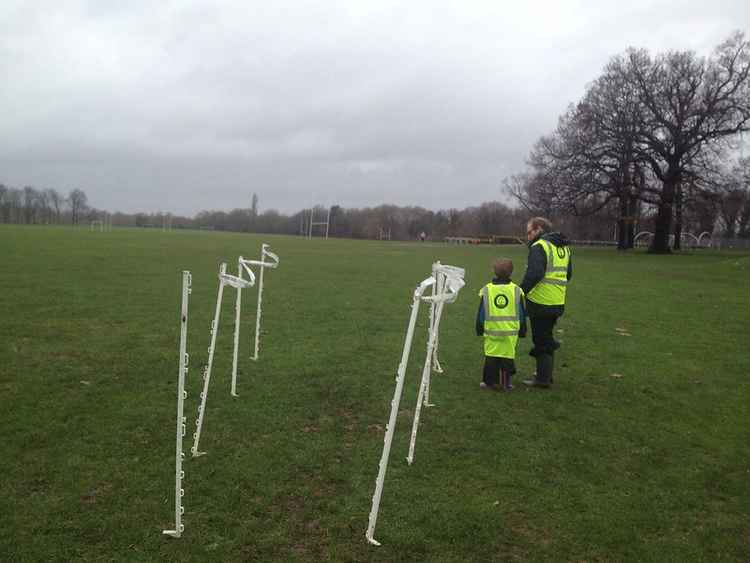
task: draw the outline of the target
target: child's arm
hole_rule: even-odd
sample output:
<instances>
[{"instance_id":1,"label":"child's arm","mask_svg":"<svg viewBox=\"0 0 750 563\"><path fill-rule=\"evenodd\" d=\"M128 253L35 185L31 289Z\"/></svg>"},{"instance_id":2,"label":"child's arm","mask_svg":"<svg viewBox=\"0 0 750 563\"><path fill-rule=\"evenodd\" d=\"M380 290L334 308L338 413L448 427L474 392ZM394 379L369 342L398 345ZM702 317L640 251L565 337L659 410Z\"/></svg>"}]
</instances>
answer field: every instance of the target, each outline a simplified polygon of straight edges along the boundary
<instances>
[{"instance_id":1,"label":"child's arm","mask_svg":"<svg viewBox=\"0 0 750 563\"><path fill-rule=\"evenodd\" d=\"M480 296L479 305L476 316L475 327L477 336L483 336L484 332L484 313L483 300Z\"/></svg>"},{"instance_id":2,"label":"child's arm","mask_svg":"<svg viewBox=\"0 0 750 563\"><path fill-rule=\"evenodd\" d=\"M520 326L519 331L519 338L526 338L527 328L526 316L525 305L525 296L522 292L521 297L519 315Z\"/></svg>"}]
</instances>

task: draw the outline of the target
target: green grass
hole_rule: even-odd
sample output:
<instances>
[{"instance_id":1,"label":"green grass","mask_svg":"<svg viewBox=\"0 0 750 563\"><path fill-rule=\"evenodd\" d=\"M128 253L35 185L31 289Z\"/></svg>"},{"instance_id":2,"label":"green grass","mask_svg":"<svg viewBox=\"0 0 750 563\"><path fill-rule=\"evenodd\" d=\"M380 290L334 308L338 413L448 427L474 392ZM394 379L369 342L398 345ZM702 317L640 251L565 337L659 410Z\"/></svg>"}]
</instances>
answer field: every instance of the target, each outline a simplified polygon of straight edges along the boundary
<instances>
[{"instance_id":1,"label":"green grass","mask_svg":"<svg viewBox=\"0 0 750 563\"><path fill-rule=\"evenodd\" d=\"M489 261L499 253L515 260L517 281L526 266L524 247L450 247L437 244L304 240L298 238L212 233L121 230L106 234L61 228L0 227L0 456L0 560L385 561L549 560L554 561L750 561L750 364L747 353L749 255L698 251L670 257L577 248L567 313L558 325L562 342L554 391L479 392L482 343L472 334L478 291L489 278ZM201 447L209 455L185 461L185 535L177 541L160 535L173 524L174 423L182 269L194 273L190 310L186 453L190 448L216 296L218 263L226 260L234 271L238 254L257 259L261 242L268 242L281 258L280 268L266 273L261 361L249 361L256 298L252 290L245 294L238 399L229 396L234 290L226 291ZM446 374L434 376L432 397L437 407L423 411L414 466L404 462L425 342L426 307L420 316L376 532L382 548L366 545L364 533L414 286L426 276L436 259L467 268L467 285L456 303L447 307L441 326L441 360ZM533 369L527 340L521 340L518 357L519 379Z\"/></svg>"}]
</instances>

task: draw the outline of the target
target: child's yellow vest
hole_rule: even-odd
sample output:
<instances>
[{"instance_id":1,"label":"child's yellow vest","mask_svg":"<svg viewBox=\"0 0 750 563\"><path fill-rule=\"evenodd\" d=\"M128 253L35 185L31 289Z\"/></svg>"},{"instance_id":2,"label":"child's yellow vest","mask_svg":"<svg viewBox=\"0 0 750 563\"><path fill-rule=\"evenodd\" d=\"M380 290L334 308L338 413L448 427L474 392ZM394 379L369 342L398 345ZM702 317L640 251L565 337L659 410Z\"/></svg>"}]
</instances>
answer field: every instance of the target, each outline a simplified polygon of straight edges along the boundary
<instances>
[{"instance_id":1,"label":"child's yellow vest","mask_svg":"<svg viewBox=\"0 0 750 563\"><path fill-rule=\"evenodd\" d=\"M482 304L484 311L484 350L486 356L501 357L514 359L520 324L520 312L523 293L520 287L512 282L507 284L497 285L490 283L483 287L479 294L482 299Z\"/></svg>"}]
</instances>

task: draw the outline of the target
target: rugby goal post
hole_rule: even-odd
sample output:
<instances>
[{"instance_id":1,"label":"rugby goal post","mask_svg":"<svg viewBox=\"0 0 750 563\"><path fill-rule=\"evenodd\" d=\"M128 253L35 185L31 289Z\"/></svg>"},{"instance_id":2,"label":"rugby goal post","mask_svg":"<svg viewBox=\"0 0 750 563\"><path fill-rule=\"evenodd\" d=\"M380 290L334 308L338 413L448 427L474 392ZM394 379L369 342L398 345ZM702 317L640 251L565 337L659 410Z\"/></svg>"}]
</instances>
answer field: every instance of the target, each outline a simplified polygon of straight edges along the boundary
<instances>
[{"instance_id":1,"label":"rugby goal post","mask_svg":"<svg viewBox=\"0 0 750 563\"><path fill-rule=\"evenodd\" d=\"M324 238L327 240L329 236L330 216L331 212L331 208L329 207L326 214L326 221L314 221L315 209L317 208L313 207L310 210L310 217L308 225L308 229L307 238L312 240L313 234L313 227L317 226L321 228L321 235L322 233L322 227L325 227Z\"/></svg>"}]
</instances>

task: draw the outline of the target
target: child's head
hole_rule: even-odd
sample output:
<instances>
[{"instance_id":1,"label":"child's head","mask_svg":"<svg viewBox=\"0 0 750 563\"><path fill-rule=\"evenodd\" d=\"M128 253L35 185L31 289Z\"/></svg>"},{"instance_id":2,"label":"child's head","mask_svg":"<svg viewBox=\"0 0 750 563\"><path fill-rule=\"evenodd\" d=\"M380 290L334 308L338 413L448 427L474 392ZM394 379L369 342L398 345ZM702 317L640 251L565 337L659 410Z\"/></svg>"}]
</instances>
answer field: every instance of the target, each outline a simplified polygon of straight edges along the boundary
<instances>
[{"instance_id":1,"label":"child's head","mask_svg":"<svg viewBox=\"0 0 750 563\"><path fill-rule=\"evenodd\" d=\"M496 277L502 279L509 279L513 271L513 262L509 259L501 258L496 260L495 261L493 267Z\"/></svg>"}]
</instances>

